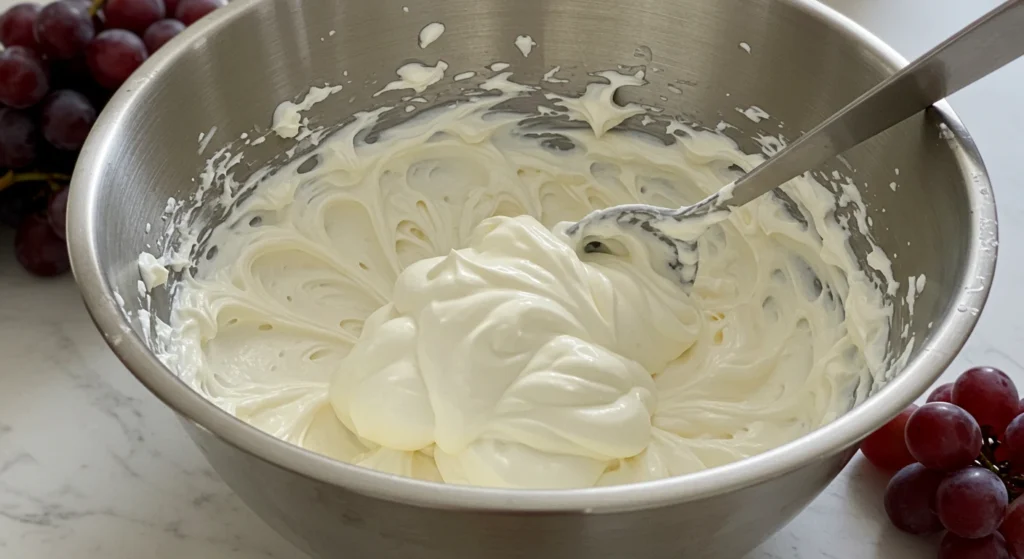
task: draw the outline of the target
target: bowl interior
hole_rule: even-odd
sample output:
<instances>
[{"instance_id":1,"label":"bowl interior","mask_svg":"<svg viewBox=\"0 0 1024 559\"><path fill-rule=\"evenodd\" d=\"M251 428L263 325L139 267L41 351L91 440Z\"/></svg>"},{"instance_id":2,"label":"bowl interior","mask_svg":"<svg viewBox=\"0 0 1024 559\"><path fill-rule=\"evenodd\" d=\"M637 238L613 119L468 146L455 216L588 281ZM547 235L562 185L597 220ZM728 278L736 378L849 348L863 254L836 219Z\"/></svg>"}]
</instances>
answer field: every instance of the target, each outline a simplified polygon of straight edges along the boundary
<instances>
[{"instance_id":1,"label":"bowl interior","mask_svg":"<svg viewBox=\"0 0 1024 559\"><path fill-rule=\"evenodd\" d=\"M761 152L765 137L794 139L888 75L901 63L898 57L863 31L824 8L802 1L755 0L726 2L644 0L625 10L621 3L604 0L451 0L408 5L402 1L338 2L327 0L241 0L213 15L164 48L117 95L85 148L76 175L69 230L75 269L91 311L119 355L160 396L179 409L185 393L168 394L171 384L156 377L171 375L151 358L143 363L145 332L139 321L125 316L114 294L124 298L123 311L137 312L138 255L161 242L168 198L187 201L209 156L224 145L245 154L234 178L243 183L248 173L289 159L281 154L295 145L272 134L260 145L246 145L240 137L265 132L280 101L300 99L312 84L342 84L345 88L307 113L314 126L342 123L353 112L397 101L403 92L372 96L394 77L394 69L409 61L448 63L447 78L423 95L433 104L445 102L492 74L486 66L507 61L516 81L535 83L556 64L569 83L545 85L556 92L580 93L595 72L612 69L644 70L649 86L623 89L617 101L644 103L712 129L721 121L732 125L723 131L748 152ZM915 380L830 441L851 443L923 390L961 346L986 295L994 261L994 212L986 176L972 144L953 114L943 107L908 120L814 172L825 186L836 173L853 178L862 191L868 214L837 217L867 220L876 243L888 254L899 287L891 296L895 308L890 341L893 357L905 355ZM421 28L432 22L444 22L446 33L427 49L415 44ZM166 320L170 304L164 290L153 293L152 312ZM527 58L514 45L519 35L529 35L538 44ZM885 278L870 265L855 234L853 243L867 271L881 282ZM924 291L908 297L908 279L926 277ZM758 106L771 117L751 120L740 111ZM455 83L450 77L464 71L477 71L477 80ZM870 391L878 392L889 379L881 379ZM208 211L202 218L215 221L219 216Z\"/></svg>"}]
</instances>

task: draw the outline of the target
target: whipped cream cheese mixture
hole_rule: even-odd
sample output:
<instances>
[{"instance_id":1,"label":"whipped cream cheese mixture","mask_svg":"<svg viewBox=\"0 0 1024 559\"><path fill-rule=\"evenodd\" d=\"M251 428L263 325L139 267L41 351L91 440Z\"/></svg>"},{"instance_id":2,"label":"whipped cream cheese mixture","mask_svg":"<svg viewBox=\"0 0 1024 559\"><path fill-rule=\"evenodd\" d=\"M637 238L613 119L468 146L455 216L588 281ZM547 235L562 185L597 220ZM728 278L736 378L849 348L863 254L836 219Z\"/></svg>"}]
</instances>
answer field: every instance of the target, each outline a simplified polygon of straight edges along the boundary
<instances>
[{"instance_id":1,"label":"whipped cream cheese mixture","mask_svg":"<svg viewBox=\"0 0 1024 559\"><path fill-rule=\"evenodd\" d=\"M836 222L837 196L807 175L783 187L803 215L798 220L772 195L756 201L705 233L699 243L700 269L691 291L660 274L642 249L624 256L577 254L563 229L597 208L636 201L672 207L699 200L757 164L763 156L743 154L729 138L670 120L663 130L677 139L670 145L649 135L613 128L628 118L647 114L643 107L612 102L616 88L644 85L643 76L603 72L578 99L547 93L552 106L541 110L588 126L564 126L557 137L523 126L524 115L492 109L507 99L537 92L501 73L479 87L489 93L427 111L365 142L366 133L395 107L356 114L353 122L323 140L312 155L268 175L213 233L197 273L185 272L174 288L171 323L159 326L153 343L167 366L224 410L281 439L343 461L422 480L512 488L571 488L636 482L675 476L733 462L785 444L837 418L862 399L893 362L887 348L895 281L879 287L858 265L849 245L849 229L866 227L862 202L851 183L839 203L856 206L859 219ZM278 110L285 136L310 136L296 112L320 101L327 90L318 88L305 102ZM409 66L385 90L426 87ZM143 257L146 286L165 282L149 254ZM885 254L875 247L872 266L891 276ZM160 262L181 261L166 253Z\"/></svg>"}]
</instances>

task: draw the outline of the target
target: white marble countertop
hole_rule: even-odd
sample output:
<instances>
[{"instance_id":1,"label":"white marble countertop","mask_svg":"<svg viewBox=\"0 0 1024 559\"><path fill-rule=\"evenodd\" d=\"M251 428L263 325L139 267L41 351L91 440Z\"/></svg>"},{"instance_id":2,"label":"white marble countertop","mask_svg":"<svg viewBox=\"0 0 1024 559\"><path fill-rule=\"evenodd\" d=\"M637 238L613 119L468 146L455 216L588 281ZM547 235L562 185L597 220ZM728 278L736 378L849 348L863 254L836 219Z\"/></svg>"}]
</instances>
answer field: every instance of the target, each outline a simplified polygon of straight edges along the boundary
<instances>
[{"instance_id":1,"label":"white marble countertop","mask_svg":"<svg viewBox=\"0 0 1024 559\"><path fill-rule=\"evenodd\" d=\"M48 282L28 277L13 260L9 232L0 235L0 557L27 559L61 557L84 559L190 558L195 559L302 559L302 555L255 517L213 472L180 428L172 413L136 382L105 345L87 315L70 276ZM1024 144L1019 135L1024 128L1024 61L1019 61L954 97L952 103L976 138L991 174L1000 213L1001 255L991 299L972 338L946 377L950 377L970 365L987 364L1003 368L1024 386L1024 323L1019 317L1024 299L1017 292L1024 283L1024 191L1020 187L1019 161ZM880 500L885 479L858 457L799 518L745 559L903 559L935 557L936 543L903 535L887 525ZM995 4L998 0L829 0L831 4L869 28L910 58L917 55ZM0 0L1 9L12 0Z\"/></svg>"}]
</instances>

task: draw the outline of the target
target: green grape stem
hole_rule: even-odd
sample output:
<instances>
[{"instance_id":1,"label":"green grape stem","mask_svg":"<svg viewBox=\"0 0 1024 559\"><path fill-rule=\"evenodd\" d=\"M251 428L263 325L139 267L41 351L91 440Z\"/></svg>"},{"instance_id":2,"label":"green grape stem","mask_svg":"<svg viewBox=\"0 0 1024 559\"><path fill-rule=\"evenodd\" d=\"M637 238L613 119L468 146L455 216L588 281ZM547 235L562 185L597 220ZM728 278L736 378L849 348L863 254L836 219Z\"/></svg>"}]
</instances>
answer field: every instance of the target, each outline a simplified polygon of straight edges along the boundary
<instances>
[{"instance_id":1,"label":"green grape stem","mask_svg":"<svg viewBox=\"0 0 1024 559\"><path fill-rule=\"evenodd\" d=\"M996 437L991 435L987 427L984 431L984 442L981 453L975 462L977 466L987 469L998 475L1005 485L1009 494L1010 502L1024 494L1024 475L1013 473L1012 464L1008 461L998 462L995 456L995 452L1002 443Z\"/></svg>"},{"instance_id":2,"label":"green grape stem","mask_svg":"<svg viewBox=\"0 0 1024 559\"><path fill-rule=\"evenodd\" d=\"M10 171L0 176L0 191L18 183L37 182L49 184L51 190L58 191L70 182L71 176L57 173L31 172L16 173L13 171Z\"/></svg>"},{"instance_id":3,"label":"green grape stem","mask_svg":"<svg viewBox=\"0 0 1024 559\"><path fill-rule=\"evenodd\" d=\"M102 8L106 0L92 0L91 4L88 11L90 17L95 16Z\"/></svg>"}]
</instances>

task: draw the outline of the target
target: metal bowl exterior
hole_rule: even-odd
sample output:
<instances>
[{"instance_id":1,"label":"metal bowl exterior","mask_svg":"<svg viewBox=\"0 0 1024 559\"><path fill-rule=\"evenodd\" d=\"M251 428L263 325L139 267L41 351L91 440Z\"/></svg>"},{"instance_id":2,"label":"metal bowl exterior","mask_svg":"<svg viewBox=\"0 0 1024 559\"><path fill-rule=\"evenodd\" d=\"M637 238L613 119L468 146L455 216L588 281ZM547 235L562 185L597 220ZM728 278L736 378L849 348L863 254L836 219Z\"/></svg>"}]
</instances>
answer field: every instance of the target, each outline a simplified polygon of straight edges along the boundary
<instances>
[{"instance_id":1,"label":"metal bowl exterior","mask_svg":"<svg viewBox=\"0 0 1024 559\"><path fill-rule=\"evenodd\" d=\"M722 494L652 508L639 500L634 509L593 515L582 511L503 511L477 508L471 501L458 508L425 507L386 501L329 483L300 476L232 446L205 429L185 421L186 430L231 488L264 520L293 543L315 557L392 558L541 558L546 559L591 558L609 559L684 558L738 559L794 518L838 474L854 452L847 451L812 462L779 477Z\"/></svg>"},{"instance_id":2,"label":"metal bowl exterior","mask_svg":"<svg viewBox=\"0 0 1024 559\"><path fill-rule=\"evenodd\" d=\"M518 492L424 483L342 464L275 439L227 415L176 378L151 354L115 299L114 290L131 293L138 278L136 257L155 236L142 234L144 223L158 223L168 196L185 197L206 157L196 152L195 136L217 125L219 138L236 138L255 124L265 126L278 102L297 97L313 82L336 82L343 69L356 79L345 89L364 102L412 55L428 62L443 58L453 70L476 69L500 59L511 63L519 79L534 80L556 63L571 71L581 87L588 73L626 64L656 66L662 71L646 73L652 85L624 94L623 100L659 105L711 126L738 107L757 105L771 112L790 137L810 128L903 63L899 56L852 22L809 0L645 0L628 5L604 0L454 0L415 3L407 13L401 1L237 0L166 45L118 92L97 123L79 159L69 202L69 243L74 271L91 315L120 359L152 392L183 417L187 430L228 484L271 525L312 555L388 558L515 557L623 557L736 559L781 527L825 487L848 461L857 442L920 395L951 361L969 335L988 294L996 258L995 208L986 172L968 133L945 103L851 151L846 158L859 181L876 187L864 189L877 240L892 258L897 279L925 273L928 286L918 299L914 320L897 312L894 345L905 322L917 341L907 367L867 401L833 423L783 447L740 462L685 477L635 485L584 490ZM420 51L414 44L420 28L434 20L449 28L433 50ZM337 95L317 112L329 123L363 107ZM258 167L287 146L270 138L246 157ZM530 34L539 44L526 60L512 44L517 35ZM756 134L757 125L740 120L740 137ZM887 188L896 167L901 170L899 191ZM938 123L948 126L951 139L939 138Z\"/></svg>"}]
</instances>

